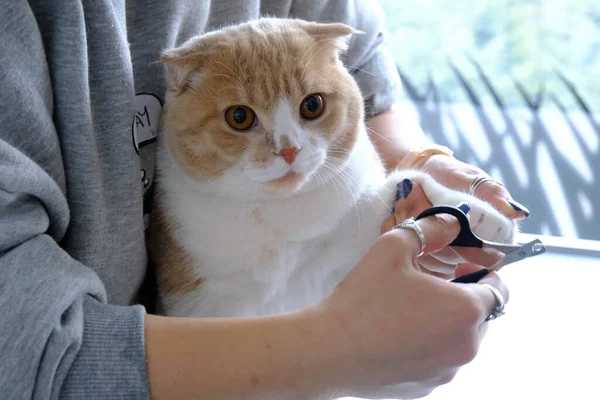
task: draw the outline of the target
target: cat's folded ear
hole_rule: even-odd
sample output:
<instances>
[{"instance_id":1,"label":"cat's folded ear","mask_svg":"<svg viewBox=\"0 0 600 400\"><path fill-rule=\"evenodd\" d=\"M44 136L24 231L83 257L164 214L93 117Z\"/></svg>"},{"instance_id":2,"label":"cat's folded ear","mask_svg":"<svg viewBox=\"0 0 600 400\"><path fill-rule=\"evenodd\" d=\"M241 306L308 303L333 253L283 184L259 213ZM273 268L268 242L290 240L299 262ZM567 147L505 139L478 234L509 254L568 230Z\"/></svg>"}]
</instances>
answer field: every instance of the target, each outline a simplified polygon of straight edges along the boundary
<instances>
[{"instance_id":1,"label":"cat's folded ear","mask_svg":"<svg viewBox=\"0 0 600 400\"><path fill-rule=\"evenodd\" d=\"M209 49L213 46L217 39L216 34L209 33L201 36L193 37L178 47L165 50L156 62L165 64L167 68L169 90L173 91L177 93L182 93L189 88L194 74L201 70L204 66L209 55Z\"/></svg>"},{"instance_id":2,"label":"cat's folded ear","mask_svg":"<svg viewBox=\"0 0 600 400\"><path fill-rule=\"evenodd\" d=\"M340 52L346 51L348 46L348 41L353 35L364 34L364 32L355 29L348 25L341 23L319 23L306 21L302 21L302 26L303 30L319 42L324 42L329 41Z\"/></svg>"}]
</instances>

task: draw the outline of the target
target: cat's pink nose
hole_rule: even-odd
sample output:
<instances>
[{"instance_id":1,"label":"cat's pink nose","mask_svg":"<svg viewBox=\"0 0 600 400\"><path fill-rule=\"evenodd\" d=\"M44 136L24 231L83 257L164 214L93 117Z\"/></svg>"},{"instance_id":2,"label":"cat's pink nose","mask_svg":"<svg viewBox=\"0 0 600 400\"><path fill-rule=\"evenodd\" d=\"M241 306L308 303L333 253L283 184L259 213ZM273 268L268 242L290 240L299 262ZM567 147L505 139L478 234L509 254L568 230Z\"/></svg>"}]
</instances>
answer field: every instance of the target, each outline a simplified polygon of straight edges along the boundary
<instances>
[{"instance_id":1,"label":"cat's pink nose","mask_svg":"<svg viewBox=\"0 0 600 400\"><path fill-rule=\"evenodd\" d=\"M286 163L291 165L294 161L299 150L299 148L297 147L292 147L290 148L286 148L281 150L278 154L283 156Z\"/></svg>"}]
</instances>

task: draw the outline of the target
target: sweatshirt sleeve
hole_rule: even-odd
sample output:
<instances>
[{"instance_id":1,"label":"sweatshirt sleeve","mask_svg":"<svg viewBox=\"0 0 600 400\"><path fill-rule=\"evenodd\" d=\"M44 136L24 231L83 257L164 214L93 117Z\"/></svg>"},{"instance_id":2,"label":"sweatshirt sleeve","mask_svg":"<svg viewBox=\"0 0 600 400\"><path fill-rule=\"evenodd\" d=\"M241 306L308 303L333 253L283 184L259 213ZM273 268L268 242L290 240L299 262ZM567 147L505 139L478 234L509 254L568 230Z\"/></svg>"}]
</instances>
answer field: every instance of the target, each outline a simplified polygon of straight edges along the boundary
<instances>
[{"instance_id":1,"label":"sweatshirt sleeve","mask_svg":"<svg viewBox=\"0 0 600 400\"><path fill-rule=\"evenodd\" d=\"M335 22L344 23L364 33L353 36L343 60L350 73L354 76L362 92L365 102L366 117L371 117L389 109L398 99L401 89L401 82L393 55L385 47L385 41L388 35L384 25L384 13L377 2L365 0L330 0L326 1L316 0L295 0L291 6L290 17L303 19L316 22L330 23Z\"/></svg>"},{"instance_id":2,"label":"sweatshirt sleeve","mask_svg":"<svg viewBox=\"0 0 600 400\"><path fill-rule=\"evenodd\" d=\"M27 1L0 1L2 10L0 18L0 105L0 230L0 399L26 398L37 399L78 398L93 399L120 398L149 399L145 357L143 324L144 310L141 306L122 307L107 304L103 284L95 273L62 250L60 244L69 224L69 208L66 198L65 173L62 162L59 138L53 124L52 88L40 32Z\"/></svg>"}]
</instances>

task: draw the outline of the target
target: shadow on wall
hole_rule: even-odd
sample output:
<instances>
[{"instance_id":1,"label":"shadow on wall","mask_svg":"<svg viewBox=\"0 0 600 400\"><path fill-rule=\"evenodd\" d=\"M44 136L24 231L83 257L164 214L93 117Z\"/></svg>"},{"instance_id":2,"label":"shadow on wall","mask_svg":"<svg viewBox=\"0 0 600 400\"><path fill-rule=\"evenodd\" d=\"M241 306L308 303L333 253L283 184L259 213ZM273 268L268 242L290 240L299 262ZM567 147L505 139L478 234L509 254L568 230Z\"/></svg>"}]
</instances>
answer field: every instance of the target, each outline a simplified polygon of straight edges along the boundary
<instances>
[{"instance_id":1,"label":"shadow on wall","mask_svg":"<svg viewBox=\"0 0 600 400\"><path fill-rule=\"evenodd\" d=\"M474 87L452 62L450 67L469 99L467 104L446 103L432 78L425 88L417 88L411 78L398 67L408 101L403 104L410 111L414 112L423 130L430 139L453 149L457 158L478 166L504 184L516 200L527 206L533 215L522 223L522 232L585 239L600 240L600 130L599 115L594 116L590 108L569 79L557 72L557 76L577 105L576 109L568 110L556 95L541 88L535 93L528 93L519 81L514 80L514 85L526 105L522 107L508 107L477 61L471 60L484 87L493 100L493 106L484 105Z\"/></svg>"}]
</instances>

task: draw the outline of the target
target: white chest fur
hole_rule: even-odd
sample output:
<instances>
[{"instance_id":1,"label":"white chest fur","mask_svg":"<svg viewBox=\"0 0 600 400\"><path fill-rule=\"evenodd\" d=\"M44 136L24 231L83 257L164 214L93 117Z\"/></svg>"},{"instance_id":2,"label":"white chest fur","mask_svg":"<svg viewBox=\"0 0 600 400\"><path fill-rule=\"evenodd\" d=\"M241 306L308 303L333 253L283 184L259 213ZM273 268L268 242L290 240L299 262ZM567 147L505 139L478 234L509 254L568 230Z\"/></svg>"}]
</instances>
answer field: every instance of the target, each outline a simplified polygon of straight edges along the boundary
<instances>
[{"instance_id":1,"label":"white chest fur","mask_svg":"<svg viewBox=\"0 0 600 400\"><path fill-rule=\"evenodd\" d=\"M181 170L164 150L158 163L161 169L164 196L161 200L176 230L175 236L194 261L194 274L205 279L203 285L196 291L167 299L165 312L172 315L223 316L253 315L287 311L315 302L330 292L342 276L356 261L368 245L377 237L383 217L389 215L391 189L387 199L379 199L379 192L385 180L384 170L364 132L349 162L341 179L278 201L245 201L222 197L204 190ZM357 247L357 242L365 244Z\"/></svg>"},{"instance_id":2,"label":"white chest fur","mask_svg":"<svg viewBox=\"0 0 600 400\"><path fill-rule=\"evenodd\" d=\"M193 275L204 282L198 289L165 298L164 312L170 315L207 317L260 315L290 311L317 302L329 293L379 236L381 224L390 214L397 183L406 178L419 182L431 203L453 205L466 200L471 204L472 230L482 238L505 242L513 241L516 226L489 205L467 194L445 188L424 173L415 171L396 171L386 177L366 132L362 132L358 143L343 172L344 177L278 201L244 200L218 195L219 191L199 185L182 171L163 148L158 161L162 176L160 191L162 203L178 241L193 260Z\"/></svg>"}]
</instances>

